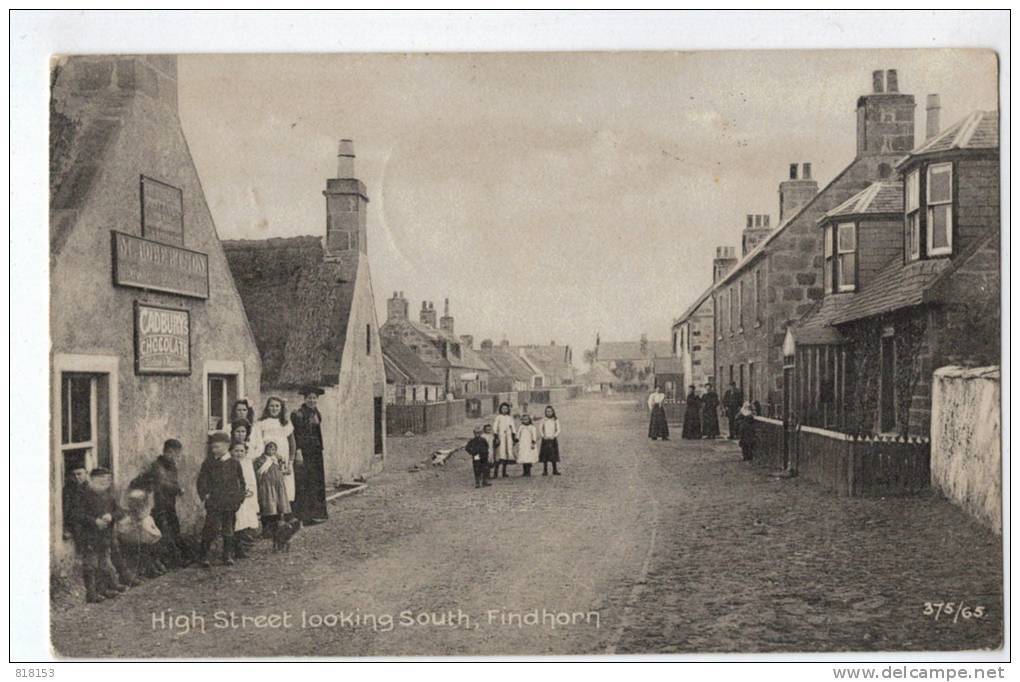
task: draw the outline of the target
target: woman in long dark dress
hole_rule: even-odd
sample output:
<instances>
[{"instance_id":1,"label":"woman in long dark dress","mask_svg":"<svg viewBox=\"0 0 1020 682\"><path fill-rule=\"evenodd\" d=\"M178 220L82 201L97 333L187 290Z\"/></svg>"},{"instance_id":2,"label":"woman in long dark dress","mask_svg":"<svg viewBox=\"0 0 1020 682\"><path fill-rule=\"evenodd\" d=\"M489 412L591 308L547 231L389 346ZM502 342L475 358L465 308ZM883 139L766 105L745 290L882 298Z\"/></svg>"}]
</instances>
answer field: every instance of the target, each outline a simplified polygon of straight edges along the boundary
<instances>
[{"instance_id":1,"label":"woman in long dark dress","mask_svg":"<svg viewBox=\"0 0 1020 682\"><path fill-rule=\"evenodd\" d=\"M703 438L715 438L720 436L718 414L718 408L720 403L719 398L712 385L708 383L705 394L701 397L702 407L702 418L701 422Z\"/></svg>"},{"instance_id":2,"label":"woman in long dark dress","mask_svg":"<svg viewBox=\"0 0 1020 682\"><path fill-rule=\"evenodd\" d=\"M689 386L689 393L686 398L682 435L683 439L701 439L701 399L696 392L695 385Z\"/></svg>"},{"instance_id":3,"label":"woman in long dark dress","mask_svg":"<svg viewBox=\"0 0 1020 682\"><path fill-rule=\"evenodd\" d=\"M667 395L657 386L654 391L648 398L648 406L651 413L649 427L649 438L653 440L669 440L669 431L663 403Z\"/></svg>"}]
</instances>

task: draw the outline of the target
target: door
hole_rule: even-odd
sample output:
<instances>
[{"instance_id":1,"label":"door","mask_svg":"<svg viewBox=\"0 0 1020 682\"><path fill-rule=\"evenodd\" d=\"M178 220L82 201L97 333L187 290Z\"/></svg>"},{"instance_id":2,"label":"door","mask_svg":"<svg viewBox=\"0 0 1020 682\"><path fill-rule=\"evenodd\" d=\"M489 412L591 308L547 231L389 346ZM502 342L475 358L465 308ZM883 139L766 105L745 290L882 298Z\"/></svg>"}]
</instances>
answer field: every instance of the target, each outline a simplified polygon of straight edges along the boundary
<instances>
[{"instance_id":1,"label":"door","mask_svg":"<svg viewBox=\"0 0 1020 682\"><path fill-rule=\"evenodd\" d=\"M882 432L894 431L896 427L895 400L895 336L884 336L881 341L881 366L880 389L880 422L879 427Z\"/></svg>"},{"instance_id":2,"label":"door","mask_svg":"<svg viewBox=\"0 0 1020 682\"><path fill-rule=\"evenodd\" d=\"M380 397L374 397L374 454L383 454L383 399Z\"/></svg>"}]
</instances>

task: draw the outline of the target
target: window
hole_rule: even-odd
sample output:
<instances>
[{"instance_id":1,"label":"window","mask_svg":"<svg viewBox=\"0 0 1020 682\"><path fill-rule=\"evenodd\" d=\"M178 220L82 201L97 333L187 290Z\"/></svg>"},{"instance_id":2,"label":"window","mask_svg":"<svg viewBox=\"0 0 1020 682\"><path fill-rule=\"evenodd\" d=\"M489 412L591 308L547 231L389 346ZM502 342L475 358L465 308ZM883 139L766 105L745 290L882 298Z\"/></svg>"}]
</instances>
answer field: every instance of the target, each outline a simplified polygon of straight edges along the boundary
<instances>
[{"instance_id":1,"label":"window","mask_svg":"<svg viewBox=\"0 0 1020 682\"><path fill-rule=\"evenodd\" d=\"M366 325L366 354L371 356L372 348L372 331L370 323L369 325Z\"/></svg>"},{"instance_id":2,"label":"window","mask_svg":"<svg viewBox=\"0 0 1020 682\"><path fill-rule=\"evenodd\" d=\"M728 320L730 334L735 333L738 327L737 320L737 304L735 295L736 291L736 286L731 286L728 290L728 304L729 322Z\"/></svg>"},{"instance_id":3,"label":"window","mask_svg":"<svg viewBox=\"0 0 1020 682\"><path fill-rule=\"evenodd\" d=\"M754 277L754 299L755 321L758 323L762 322L764 309L764 291L765 287L764 278L764 266L760 266L755 272Z\"/></svg>"},{"instance_id":4,"label":"window","mask_svg":"<svg viewBox=\"0 0 1020 682\"><path fill-rule=\"evenodd\" d=\"M237 377L232 375L224 375L208 374L208 409L207 422L209 431L229 429L230 409L237 395Z\"/></svg>"},{"instance_id":5,"label":"window","mask_svg":"<svg viewBox=\"0 0 1020 682\"><path fill-rule=\"evenodd\" d=\"M97 378L93 375L63 373L61 381L61 437L60 446L65 472L69 472L73 468L81 466L89 470L99 465L97 449Z\"/></svg>"},{"instance_id":6,"label":"window","mask_svg":"<svg viewBox=\"0 0 1020 682\"><path fill-rule=\"evenodd\" d=\"M909 260L917 260L920 256L920 212L919 173L916 169L907 175L905 187L906 225L907 252Z\"/></svg>"},{"instance_id":7,"label":"window","mask_svg":"<svg viewBox=\"0 0 1020 682\"><path fill-rule=\"evenodd\" d=\"M739 366L739 381L738 386L742 392L745 390L745 366L742 362Z\"/></svg>"},{"instance_id":8,"label":"window","mask_svg":"<svg viewBox=\"0 0 1020 682\"><path fill-rule=\"evenodd\" d=\"M824 292L827 294L832 293L833 289L832 281L833 271L833 255L834 251L833 244L832 225L824 227L824 263L823 270Z\"/></svg>"},{"instance_id":9,"label":"window","mask_svg":"<svg viewBox=\"0 0 1020 682\"><path fill-rule=\"evenodd\" d=\"M743 331L744 325L743 309L744 287L743 280L738 282L737 289L737 311L738 329Z\"/></svg>"},{"instance_id":10,"label":"window","mask_svg":"<svg viewBox=\"0 0 1020 682\"><path fill-rule=\"evenodd\" d=\"M754 401L755 375L755 362L748 362L748 375L747 396L746 400L752 402Z\"/></svg>"},{"instance_id":11,"label":"window","mask_svg":"<svg viewBox=\"0 0 1020 682\"><path fill-rule=\"evenodd\" d=\"M852 223L838 224L836 239L836 279L835 286L837 291L854 291L856 287L856 226Z\"/></svg>"},{"instance_id":12,"label":"window","mask_svg":"<svg viewBox=\"0 0 1020 682\"><path fill-rule=\"evenodd\" d=\"M927 172L927 235L928 255L947 255L952 253L952 163L931 165Z\"/></svg>"}]
</instances>

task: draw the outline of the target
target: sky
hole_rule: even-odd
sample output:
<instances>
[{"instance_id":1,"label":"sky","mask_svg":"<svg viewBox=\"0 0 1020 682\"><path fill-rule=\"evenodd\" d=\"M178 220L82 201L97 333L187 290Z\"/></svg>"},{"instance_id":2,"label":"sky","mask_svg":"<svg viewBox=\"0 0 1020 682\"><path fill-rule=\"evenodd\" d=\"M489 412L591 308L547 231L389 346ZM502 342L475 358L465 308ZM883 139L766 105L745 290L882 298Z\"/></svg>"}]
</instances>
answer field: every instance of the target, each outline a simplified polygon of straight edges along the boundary
<instances>
[{"instance_id":1,"label":"sky","mask_svg":"<svg viewBox=\"0 0 1020 682\"><path fill-rule=\"evenodd\" d=\"M403 290L415 318L424 298L440 308L448 297L458 333L514 343L570 344L577 364L596 340L669 339L671 322L709 286L715 246L739 246L746 213L766 214L778 225L778 187L793 162L810 162L821 188L854 157L856 98L871 91L872 70L897 68L900 91L916 96L915 138L924 138L925 94L939 93L943 128L975 109L997 109L997 65L992 52L952 50L814 51L281 55L182 55L179 60L180 117L221 239L245 239L325 234L325 180L335 176L338 140L354 139L357 174L369 191L368 248L380 325L385 319L387 297Z\"/></svg>"}]
</instances>

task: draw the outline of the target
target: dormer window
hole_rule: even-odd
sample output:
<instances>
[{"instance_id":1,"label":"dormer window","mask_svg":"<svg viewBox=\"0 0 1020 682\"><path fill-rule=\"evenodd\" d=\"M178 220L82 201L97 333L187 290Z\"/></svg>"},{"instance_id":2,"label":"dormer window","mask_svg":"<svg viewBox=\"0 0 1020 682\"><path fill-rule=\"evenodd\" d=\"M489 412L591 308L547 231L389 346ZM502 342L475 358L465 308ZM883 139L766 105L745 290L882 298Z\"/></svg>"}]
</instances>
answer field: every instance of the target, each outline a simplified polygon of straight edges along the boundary
<instances>
[{"instance_id":1,"label":"dormer window","mask_svg":"<svg viewBox=\"0 0 1020 682\"><path fill-rule=\"evenodd\" d=\"M952 163L947 163L930 165L927 170L927 231L928 255L933 256L950 255L952 251Z\"/></svg>"},{"instance_id":2,"label":"dormer window","mask_svg":"<svg viewBox=\"0 0 1020 682\"><path fill-rule=\"evenodd\" d=\"M919 171L915 170L906 175L905 193L907 244L907 252L909 260L918 260L920 256L920 200Z\"/></svg>"},{"instance_id":3,"label":"dormer window","mask_svg":"<svg viewBox=\"0 0 1020 682\"><path fill-rule=\"evenodd\" d=\"M842 292L851 292L856 290L857 243L856 236L856 223L840 223L836 225L829 225L825 227L824 238L824 264L823 268L824 288L825 293Z\"/></svg>"}]
</instances>

